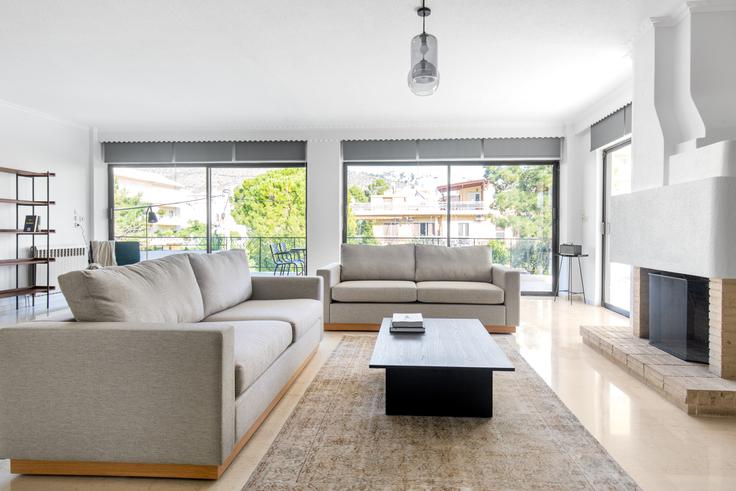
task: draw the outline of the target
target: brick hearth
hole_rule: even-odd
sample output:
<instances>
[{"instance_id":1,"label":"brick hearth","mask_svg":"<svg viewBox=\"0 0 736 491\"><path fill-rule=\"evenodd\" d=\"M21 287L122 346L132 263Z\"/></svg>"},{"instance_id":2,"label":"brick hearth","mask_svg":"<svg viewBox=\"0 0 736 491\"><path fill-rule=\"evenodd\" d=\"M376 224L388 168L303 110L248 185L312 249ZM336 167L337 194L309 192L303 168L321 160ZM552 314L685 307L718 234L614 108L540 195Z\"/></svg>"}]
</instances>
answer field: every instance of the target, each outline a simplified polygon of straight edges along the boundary
<instances>
[{"instance_id":1,"label":"brick hearth","mask_svg":"<svg viewBox=\"0 0 736 491\"><path fill-rule=\"evenodd\" d=\"M580 326L580 332L584 342L598 351L658 392L690 415L711 415L736 416L736 381L722 378L711 372L706 365L687 362L649 345L648 341L632 335L630 328L623 326Z\"/></svg>"}]
</instances>

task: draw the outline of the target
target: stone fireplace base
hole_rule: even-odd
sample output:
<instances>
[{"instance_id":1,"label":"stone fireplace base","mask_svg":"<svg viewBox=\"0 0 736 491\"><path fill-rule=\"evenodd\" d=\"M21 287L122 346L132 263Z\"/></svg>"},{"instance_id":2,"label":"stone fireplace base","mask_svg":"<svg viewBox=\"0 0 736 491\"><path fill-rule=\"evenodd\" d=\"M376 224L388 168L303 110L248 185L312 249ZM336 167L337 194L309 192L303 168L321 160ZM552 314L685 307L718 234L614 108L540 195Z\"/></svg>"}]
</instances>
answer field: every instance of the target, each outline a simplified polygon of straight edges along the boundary
<instances>
[{"instance_id":1,"label":"stone fireplace base","mask_svg":"<svg viewBox=\"0 0 736 491\"><path fill-rule=\"evenodd\" d=\"M709 369L714 375L728 379L736 380L736 279L725 279L711 278L709 284ZM632 320L633 336L641 338L649 338L649 269L634 267L632 276L633 280L633 299L631 316Z\"/></svg>"},{"instance_id":2,"label":"stone fireplace base","mask_svg":"<svg viewBox=\"0 0 736 491\"><path fill-rule=\"evenodd\" d=\"M711 372L707 365L686 362L648 344L648 340L633 336L629 327L622 326L580 326L580 332L584 342L601 353L671 401L681 409L692 415L705 415L736 416L736 381L722 378Z\"/></svg>"},{"instance_id":3,"label":"stone fireplace base","mask_svg":"<svg viewBox=\"0 0 736 491\"><path fill-rule=\"evenodd\" d=\"M581 326L580 331L584 342L600 352L670 400L690 415L719 415L736 416L736 279L710 279L708 288L709 298L708 340L709 344L709 364L700 364L684 361L649 344L649 273L649 269L633 267L633 298L631 316L631 328L618 326Z\"/></svg>"}]
</instances>

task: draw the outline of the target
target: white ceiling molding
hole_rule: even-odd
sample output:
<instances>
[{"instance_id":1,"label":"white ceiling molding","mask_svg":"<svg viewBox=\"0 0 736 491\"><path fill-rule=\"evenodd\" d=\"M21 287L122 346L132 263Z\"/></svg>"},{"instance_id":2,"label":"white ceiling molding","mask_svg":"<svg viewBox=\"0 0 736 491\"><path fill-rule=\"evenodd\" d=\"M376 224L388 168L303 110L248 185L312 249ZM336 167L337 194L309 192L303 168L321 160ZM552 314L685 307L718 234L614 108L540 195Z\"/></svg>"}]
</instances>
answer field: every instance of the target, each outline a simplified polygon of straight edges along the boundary
<instances>
[{"instance_id":1,"label":"white ceiling molding","mask_svg":"<svg viewBox=\"0 0 736 491\"><path fill-rule=\"evenodd\" d=\"M568 130L575 134L579 134L588 129L594 124L609 116L628 104L632 103L633 91L633 80L629 79L623 84L587 108L572 119L567 126Z\"/></svg>"},{"instance_id":2,"label":"white ceiling molding","mask_svg":"<svg viewBox=\"0 0 736 491\"><path fill-rule=\"evenodd\" d=\"M65 125L82 129L91 130L91 127L73 120L45 112L32 108L0 99L0 106L3 107L22 112L58 123Z\"/></svg>"}]
</instances>

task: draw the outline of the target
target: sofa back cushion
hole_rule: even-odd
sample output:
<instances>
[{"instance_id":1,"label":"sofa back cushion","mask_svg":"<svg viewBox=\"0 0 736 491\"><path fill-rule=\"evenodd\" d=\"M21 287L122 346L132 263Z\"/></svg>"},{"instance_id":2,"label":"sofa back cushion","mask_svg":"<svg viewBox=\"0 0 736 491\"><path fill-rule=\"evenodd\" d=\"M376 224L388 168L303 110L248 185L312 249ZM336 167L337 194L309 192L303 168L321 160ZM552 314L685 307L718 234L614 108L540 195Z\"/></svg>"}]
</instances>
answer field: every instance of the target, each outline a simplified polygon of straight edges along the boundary
<instances>
[{"instance_id":1,"label":"sofa back cushion","mask_svg":"<svg viewBox=\"0 0 736 491\"><path fill-rule=\"evenodd\" d=\"M397 280L414 281L415 268L414 245L410 244L380 246L343 244L341 250L341 281L375 280Z\"/></svg>"},{"instance_id":2,"label":"sofa back cushion","mask_svg":"<svg viewBox=\"0 0 736 491\"><path fill-rule=\"evenodd\" d=\"M247 300L252 295L252 286L247 256L244 250L231 250L212 254L190 254L189 257L202 297L205 317L221 311Z\"/></svg>"},{"instance_id":3,"label":"sofa back cushion","mask_svg":"<svg viewBox=\"0 0 736 491\"><path fill-rule=\"evenodd\" d=\"M75 271L59 276L59 284L76 321L121 322L183 323L200 322L204 316L202 296L188 257L184 255L173 255L160 259L147 261L127 266L117 266L93 270Z\"/></svg>"},{"instance_id":4,"label":"sofa back cushion","mask_svg":"<svg viewBox=\"0 0 736 491\"><path fill-rule=\"evenodd\" d=\"M429 245L416 245L416 281L462 281L491 282L492 260L490 246L452 247Z\"/></svg>"}]
</instances>

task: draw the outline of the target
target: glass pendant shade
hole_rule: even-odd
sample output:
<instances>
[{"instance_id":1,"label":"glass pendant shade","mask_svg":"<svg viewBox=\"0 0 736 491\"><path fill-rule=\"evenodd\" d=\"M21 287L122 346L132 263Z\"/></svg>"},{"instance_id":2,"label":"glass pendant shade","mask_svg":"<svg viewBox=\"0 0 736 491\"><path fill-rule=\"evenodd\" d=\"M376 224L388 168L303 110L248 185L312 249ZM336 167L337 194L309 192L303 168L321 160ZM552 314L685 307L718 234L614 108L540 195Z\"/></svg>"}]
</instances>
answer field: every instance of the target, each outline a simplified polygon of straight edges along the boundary
<instances>
[{"instance_id":1,"label":"glass pendant shade","mask_svg":"<svg viewBox=\"0 0 736 491\"><path fill-rule=\"evenodd\" d=\"M414 94L422 96L432 95L436 90L439 84L439 74L437 62L438 45L436 37L430 34L423 33L416 36L412 39L410 48L411 56L411 67L408 76L408 85Z\"/></svg>"}]
</instances>

